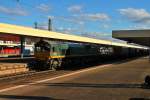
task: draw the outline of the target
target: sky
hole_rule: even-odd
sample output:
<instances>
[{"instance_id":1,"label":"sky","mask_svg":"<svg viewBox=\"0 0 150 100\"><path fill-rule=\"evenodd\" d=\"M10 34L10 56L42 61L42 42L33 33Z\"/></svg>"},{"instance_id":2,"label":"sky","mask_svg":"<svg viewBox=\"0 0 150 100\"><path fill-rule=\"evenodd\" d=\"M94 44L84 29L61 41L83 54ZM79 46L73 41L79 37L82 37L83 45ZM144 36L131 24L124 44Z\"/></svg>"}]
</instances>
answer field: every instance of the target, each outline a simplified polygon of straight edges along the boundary
<instances>
[{"instance_id":1,"label":"sky","mask_svg":"<svg viewBox=\"0 0 150 100\"><path fill-rule=\"evenodd\" d=\"M38 28L43 29L47 29L48 18L51 18L52 22L52 27L53 31L63 32L63 33L79 35L97 38L111 39L112 35L112 30L133 29L149 29L150 27L150 11L149 4L148 0L0 0L0 23L6 23L19 25L31 27L34 27L34 23L37 22L38 24Z\"/></svg>"}]
</instances>

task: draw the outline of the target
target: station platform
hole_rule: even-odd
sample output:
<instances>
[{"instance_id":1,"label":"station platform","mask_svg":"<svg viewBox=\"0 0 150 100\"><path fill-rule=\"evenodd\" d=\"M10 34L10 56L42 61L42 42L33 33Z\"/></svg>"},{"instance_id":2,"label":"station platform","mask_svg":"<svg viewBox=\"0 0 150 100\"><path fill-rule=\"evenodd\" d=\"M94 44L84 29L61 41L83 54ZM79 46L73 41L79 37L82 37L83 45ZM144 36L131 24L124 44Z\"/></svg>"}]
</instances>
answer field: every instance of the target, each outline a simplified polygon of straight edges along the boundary
<instances>
[{"instance_id":1,"label":"station platform","mask_svg":"<svg viewBox=\"0 0 150 100\"><path fill-rule=\"evenodd\" d=\"M150 60L146 57L140 57L142 58L137 58L129 59L108 64L95 66L87 68L81 69L75 71L71 70L66 72L63 72L64 70L56 71L49 72L49 74L43 75L38 75L34 77L34 80L31 76L30 78L26 77L24 80L22 77L20 81L13 82L13 87L4 89L0 90L0 100L7 100L19 98L23 99L27 99L29 100L35 98L35 99L44 100L52 100L50 99L59 100L112 100L150 100L150 88L145 87L143 83L144 83L144 79L146 75L150 75ZM62 72L64 73L60 74Z\"/></svg>"}]
</instances>

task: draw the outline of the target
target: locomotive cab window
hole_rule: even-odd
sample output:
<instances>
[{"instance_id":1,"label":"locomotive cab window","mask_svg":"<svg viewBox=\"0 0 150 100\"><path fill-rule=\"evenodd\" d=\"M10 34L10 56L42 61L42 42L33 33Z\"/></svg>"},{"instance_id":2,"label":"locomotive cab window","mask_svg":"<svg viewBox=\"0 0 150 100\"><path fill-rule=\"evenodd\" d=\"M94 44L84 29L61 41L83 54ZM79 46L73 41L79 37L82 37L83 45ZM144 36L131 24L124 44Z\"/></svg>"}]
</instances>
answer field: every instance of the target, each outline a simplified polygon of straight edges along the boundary
<instances>
[{"instance_id":1,"label":"locomotive cab window","mask_svg":"<svg viewBox=\"0 0 150 100\"><path fill-rule=\"evenodd\" d=\"M35 51L37 52L41 52L50 51L50 48L43 46L35 46Z\"/></svg>"},{"instance_id":2,"label":"locomotive cab window","mask_svg":"<svg viewBox=\"0 0 150 100\"><path fill-rule=\"evenodd\" d=\"M37 52L41 52L50 51L50 45L47 43L43 41L41 41L35 44L35 51Z\"/></svg>"}]
</instances>

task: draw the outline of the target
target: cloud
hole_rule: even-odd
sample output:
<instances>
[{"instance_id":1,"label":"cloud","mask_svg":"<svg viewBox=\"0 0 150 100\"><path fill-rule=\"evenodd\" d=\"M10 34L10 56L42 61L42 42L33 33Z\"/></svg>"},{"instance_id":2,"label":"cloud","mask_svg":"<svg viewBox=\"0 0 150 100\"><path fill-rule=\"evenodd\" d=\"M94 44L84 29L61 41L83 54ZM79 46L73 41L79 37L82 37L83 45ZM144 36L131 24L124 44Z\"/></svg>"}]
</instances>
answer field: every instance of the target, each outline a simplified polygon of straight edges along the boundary
<instances>
[{"instance_id":1,"label":"cloud","mask_svg":"<svg viewBox=\"0 0 150 100\"><path fill-rule=\"evenodd\" d=\"M104 24L103 23L102 28L106 29L110 28L110 25L106 24Z\"/></svg>"},{"instance_id":2,"label":"cloud","mask_svg":"<svg viewBox=\"0 0 150 100\"><path fill-rule=\"evenodd\" d=\"M101 13L97 13L93 14L95 13L91 14L90 13L86 14L76 14L69 16L48 16L48 18L51 18L53 20L59 20L71 23L73 24L82 25L82 26L85 25L86 22L93 21L106 21L110 20L110 18L107 14ZM104 28L108 28L110 26L105 25Z\"/></svg>"},{"instance_id":3,"label":"cloud","mask_svg":"<svg viewBox=\"0 0 150 100\"><path fill-rule=\"evenodd\" d=\"M86 18L87 16L88 19L95 20L102 20L100 21L105 20L109 20L110 19L109 16L103 13L98 13L94 14L88 14L82 15Z\"/></svg>"},{"instance_id":4,"label":"cloud","mask_svg":"<svg viewBox=\"0 0 150 100\"><path fill-rule=\"evenodd\" d=\"M111 33L107 33L93 32L84 32L86 33L82 33L81 36L84 36L97 39L110 39L111 37Z\"/></svg>"},{"instance_id":5,"label":"cloud","mask_svg":"<svg viewBox=\"0 0 150 100\"><path fill-rule=\"evenodd\" d=\"M68 11L73 12L82 12L83 6L81 5L73 5L69 7L68 6Z\"/></svg>"},{"instance_id":6,"label":"cloud","mask_svg":"<svg viewBox=\"0 0 150 100\"><path fill-rule=\"evenodd\" d=\"M92 13L94 14L88 13L90 14L86 14L74 15L74 17L75 17L82 20L96 21L106 21L110 20L110 18L107 14L101 13L94 13L96 14Z\"/></svg>"},{"instance_id":7,"label":"cloud","mask_svg":"<svg viewBox=\"0 0 150 100\"><path fill-rule=\"evenodd\" d=\"M72 28L62 28L62 27L54 29L55 30L59 32L68 33L79 33L81 34L85 32L85 29L87 22L92 21L106 21L110 20L110 18L107 14L101 13L98 13L94 14L79 14L68 16L48 16L48 18L52 18L50 19L54 20L64 23L62 22L66 22L70 23L68 25L70 26L67 26ZM107 29L110 27L110 26L106 24L101 27ZM97 36L92 36L95 37Z\"/></svg>"},{"instance_id":8,"label":"cloud","mask_svg":"<svg viewBox=\"0 0 150 100\"><path fill-rule=\"evenodd\" d=\"M59 27L55 28L55 31L69 34L80 33L81 33L81 30L76 28L70 27L65 27L67 28L62 27Z\"/></svg>"},{"instance_id":9,"label":"cloud","mask_svg":"<svg viewBox=\"0 0 150 100\"><path fill-rule=\"evenodd\" d=\"M140 24L136 24L138 25L131 25L126 29L133 29L131 30L136 29L136 30L139 29L137 30L145 29L149 29L150 25L146 24L142 25Z\"/></svg>"},{"instance_id":10,"label":"cloud","mask_svg":"<svg viewBox=\"0 0 150 100\"><path fill-rule=\"evenodd\" d=\"M63 16L56 16L58 17L54 16L48 16L49 19L50 17L53 21L53 19L60 20L71 23L76 24L83 25L84 23L84 21L76 19L76 18L73 17L75 16L67 16L69 17Z\"/></svg>"},{"instance_id":11,"label":"cloud","mask_svg":"<svg viewBox=\"0 0 150 100\"><path fill-rule=\"evenodd\" d=\"M38 25L38 27L36 28L44 30L48 30L48 25Z\"/></svg>"},{"instance_id":12,"label":"cloud","mask_svg":"<svg viewBox=\"0 0 150 100\"><path fill-rule=\"evenodd\" d=\"M2 6L0 6L0 12L6 14L13 15L26 16L29 14L24 10L21 8L9 8Z\"/></svg>"},{"instance_id":13,"label":"cloud","mask_svg":"<svg viewBox=\"0 0 150 100\"><path fill-rule=\"evenodd\" d=\"M44 12L47 12L51 10L51 9L48 5L44 4L39 4L41 5L37 6L38 9Z\"/></svg>"},{"instance_id":14,"label":"cloud","mask_svg":"<svg viewBox=\"0 0 150 100\"><path fill-rule=\"evenodd\" d=\"M78 35L83 36L91 38L99 39L103 39L107 38L108 40L108 37L111 37L111 33L107 33L93 32L86 32L80 29L68 27L67 28L61 27L57 27L59 28L55 28L55 32L56 31L69 34L77 33L79 33L75 35Z\"/></svg>"},{"instance_id":15,"label":"cloud","mask_svg":"<svg viewBox=\"0 0 150 100\"><path fill-rule=\"evenodd\" d=\"M148 12L144 9L139 9L131 8L128 8L124 9L120 9L117 11L121 12L119 13L128 19L129 20L135 23L150 23L150 13Z\"/></svg>"}]
</instances>

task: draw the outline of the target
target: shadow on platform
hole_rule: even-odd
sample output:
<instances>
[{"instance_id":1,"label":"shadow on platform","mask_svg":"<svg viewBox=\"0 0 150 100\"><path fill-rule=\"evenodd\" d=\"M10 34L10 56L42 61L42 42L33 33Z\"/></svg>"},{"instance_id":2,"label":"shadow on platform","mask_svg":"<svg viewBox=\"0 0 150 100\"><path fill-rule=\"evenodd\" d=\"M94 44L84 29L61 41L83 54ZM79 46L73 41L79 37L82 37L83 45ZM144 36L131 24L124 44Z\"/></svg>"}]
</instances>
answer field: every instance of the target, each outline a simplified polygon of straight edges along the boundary
<instances>
[{"instance_id":1,"label":"shadow on platform","mask_svg":"<svg viewBox=\"0 0 150 100\"><path fill-rule=\"evenodd\" d=\"M0 100L2 99L15 100L64 100L62 99L56 99L49 97L35 96L25 96L11 95L0 95Z\"/></svg>"},{"instance_id":2,"label":"shadow on platform","mask_svg":"<svg viewBox=\"0 0 150 100\"><path fill-rule=\"evenodd\" d=\"M134 58L130 58L119 60L118 60L112 64L121 64L129 62L134 60L141 59L147 59L149 58L141 57L132 57Z\"/></svg>"},{"instance_id":3,"label":"shadow on platform","mask_svg":"<svg viewBox=\"0 0 150 100\"><path fill-rule=\"evenodd\" d=\"M111 64L115 65L122 64L132 61L139 59L147 59L147 56L146 58L144 57L132 57L134 58L130 58L126 59L128 58L124 59L114 59L101 61L101 60L98 62L96 62L88 64L82 64L84 65L81 64L75 65L63 66L62 69L65 70L70 70L75 71L76 70L88 68L96 66L99 66L107 64Z\"/></svg>"},{"instance_id":4,"label":"shadow on platform","mask_svg":"<svg viewBox=\"0 0 150 100\"><path fill-rule=\"evenodd\" d=\"M82 83L43 83L44 85L48 86L52 87L50 86L63 87L74 87L79 88L77 87L82 88L137 88L150 89L150 87L146 86L143 84L122 84L124 83L118 84L88 84L84 83L86 84Z\"/></svg>"},{"instance_id":5,"label":"shadow on platform","mask_svg":"<svg viewBox=\"0 0 150 100\"><path fill-rule=\"evenodd\" d=\"M128 100L150 100L149 98L131 98Z\"/></svg>"}]
</instances>

